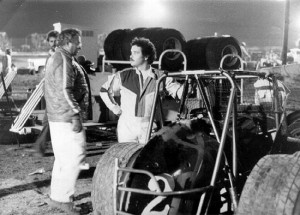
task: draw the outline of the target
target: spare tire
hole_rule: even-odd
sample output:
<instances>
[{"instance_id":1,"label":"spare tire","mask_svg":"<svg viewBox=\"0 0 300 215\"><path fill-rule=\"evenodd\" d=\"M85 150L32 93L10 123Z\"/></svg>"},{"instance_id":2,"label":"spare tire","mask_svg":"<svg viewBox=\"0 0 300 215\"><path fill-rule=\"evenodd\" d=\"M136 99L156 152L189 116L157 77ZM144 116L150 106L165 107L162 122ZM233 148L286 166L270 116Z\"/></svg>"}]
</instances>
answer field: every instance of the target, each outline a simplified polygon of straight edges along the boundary
<instances>
[{"instance_id":1,"label":"spare tire","mask_svg":"<svg viewBox=\"0 0 300 215\"><path fill-rule=\"evenodd\" d=\"M159 32L155 35L154 39L154 43L156 47L157 51L157 57L159 58L163 51L170 49L174 49L178 50L183 51L185 50L186 42L184 36L178 31L174 29L162 29L157 31ZM161 69L163 70L174 71L178 71L183 69L183 59L184 61L182 54L175 52L169 52L164 55L162 59L161 65Z\"/></svg>"},{"instance_id":2,"label":"spare tire","mask_svg":"<svg viewBox=\"0 0 300 215\"><path fill-rule=\"evenodd\" d=\"M203 38L199 38L193 39L188 41L186 45L186 50L185 52L187 60L187 68L188 70L207 69L205 70L209 69L209 68L206 62L206 49L207 45L212 38L213 37L205 37Z\"/></svg>"},{"instance_id":3,"label":"spare tire","mask_svg":"<svg viewBox=\"0 0 300 215\"><path fill-rule=\"evenodd\" d=\"M120 52L116 52L116 50L120 50L119 45L122 41L127 32L127 30L125 29L119 29L111 32L106 38L104 42L104 49L105 55L107 60L123 60L122 54Z\"/></svg>"},{"instance_id":4,"label":"spare tire","mask_svg":"<svg viewBox=\"0 0 300 215\"><path fill-rule=\"evenodd\" d=\"M182 51L185 49L185 45L186 43L184 38L182 34L178 31L174 29L154 28L135 28L137 29L130 30L125 36L122 41L121 49L122 55L124 60L130 60L131 48L131 44L132 40L136 37L143 37L149 39L154 45L156 49L157 57L157 61L163 51L169 49L176 49ZM177 71L182 69L183 58L181 54L177 53L167 53L162 60L162 69L170 71ZM120 48L119 46L115 48Z\"/></svg>"},{"instance_id":5,"label":"spare tire","mask_svg":"<svg viewBox=\"0 0 300 215\"><path fill-rule=\"evenodd\" d=\"M106 38L104 42L104 49L105 55L107 60L117 60L121 61L126 60L123 58L122 49L122 45L123 41L127 34L130 30L128 29L119 29L111 32ZM129 67L128 65L118 64L112 64L117 70L121 70L127 67Z\"/></svg>"},{"instance_id":6,"label":"spare tire","mask_svg":"<svg viewBox=\"0 0 300 215\"><path fill-rule=\"evenodd\" d=\"M223 36L224 37L213 37L209 42L207 45L206 52L206 60L208 67L212 70L219 69L221 60L225 55L230 54L235 54L241 56L241 49L239 45L239 43L235 38L231 37L227 37ZM227 57L223 63L222 68L227 70L238 69L240 66L240 62L238 58L232 57Z\"/></svg>"}]
</instances>

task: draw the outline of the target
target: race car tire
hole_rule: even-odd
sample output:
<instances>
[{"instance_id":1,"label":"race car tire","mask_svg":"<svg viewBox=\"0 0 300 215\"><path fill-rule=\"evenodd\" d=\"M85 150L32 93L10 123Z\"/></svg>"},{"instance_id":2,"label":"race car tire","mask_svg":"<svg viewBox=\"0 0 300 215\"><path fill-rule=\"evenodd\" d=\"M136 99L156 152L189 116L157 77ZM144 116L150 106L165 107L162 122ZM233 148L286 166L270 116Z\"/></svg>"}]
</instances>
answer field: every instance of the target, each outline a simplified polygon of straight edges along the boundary
<instances>
[{"instance_id":1,"label":"race car tire","mask_svg":"<svg viewBox=\"0 0 300 215\"><path fill-rule=\"evenodd\" d=\"M115 159L118 158L120 167L132 166L135 156L137 156L143 145L136 143L119 143L114 145L106 151L104 155L103 154L97 164L94 174L92 182L92 191L91 195L92 203L94 211L94 215L110 215L114 213L114 205L113 207L114 199L113 189L114 171ZM118 182L121 177L124 173L118 175Z\"/></svg>"},{"instance_id":2,"label":"race car tire","mask_svg":"<svg viewBox=\"0 0 300 215\"><path fill-rule=\"evenodd\" d=\"M225 55L230 54L235 54L241 56L241 49L239 45L239 43L235 38L231 37L226 37L222 36L224 37L213 37L209 42L206 49L206 60L208 67L212 70L219 69L221 60ZM240 66L240 62L237 58L233 57L227 57L224 61L222 67L227 70L238 69Z\"/></svg>"},{"instance_id":3,"label":"race car tire","mask_svg":"<svg viewBox=\"0 0 300 215\"><path fill-rule=\"evenodd\" d=\"M300 151L292 155L268 155L264 157L256 164L248 178L243 190L239 203L236 215L255 215L284 215L295 215L300 213L300 183L299 185L300 177Z\"/></svg>"},{"instance_id":4,"label":"race car tire","mask_svg":"<svg viewBox=\"0 0 300 215\"><path fill-rule=\"evenodd\" d=\"M296 121L300 121L300 110L296 110L298 111L295 111L291 113L288 115L287 116L286 121L287 119L287 124L290 125Z\"/></svg>"},{"instance_id":5,"label":"race car tire","mask_svg":"<svg viewBox=\"0 0 300 215\"><path fill-rule=\"evenodd\" d=\"M213 37L205 37L203 38L198 38L187 41L185 55L186 53L187 63L187 68L188 70L207 69L205 70L209 69L209 68L206 62L206 49L207 45L212 38Z\"/></svg>"},{"instance_id":6,"label":"race car tire","mask_svg":"<svg viewBox=\"0 0 300 215\"><path fill-rule=\"evenodd\" d=\"M182 34L178 31L174 29L156 28L136 28L127 33L127 34L123 41L122 48L122 52L124 60L130 60L131 41L136 37L143 37L149 39L154 45L156 49L156 55L157 55L155 60L158 60L162 52L167 49L176 49L182 51L185 47L185 40ZM162 61L162 69L170 71L177 71L182 68L183 56L178 53L166 53Z\"/></svg>"}]
</instances>

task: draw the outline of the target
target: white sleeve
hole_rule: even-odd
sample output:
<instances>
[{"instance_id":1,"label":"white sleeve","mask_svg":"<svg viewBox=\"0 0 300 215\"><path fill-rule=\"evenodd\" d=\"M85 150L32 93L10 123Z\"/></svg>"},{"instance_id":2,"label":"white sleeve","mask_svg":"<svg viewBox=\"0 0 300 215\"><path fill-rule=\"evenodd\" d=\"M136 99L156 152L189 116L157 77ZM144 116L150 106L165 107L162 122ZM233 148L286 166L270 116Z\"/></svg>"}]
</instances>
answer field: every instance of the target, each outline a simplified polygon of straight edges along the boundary
<instances>
[{"instance_id":1,"label":"white sleeve","mask_svg":"<svg viewBox=\"0 0 300 215\"><path fill-rule=\"evenodd\" d=\"M121 84L120 77L119 73L117 73L113 75L108 77L108 81L103 84L100 90L100 96L103 101L105 104L114 114L119 115L122 113L121 108L114 99L114 93L120 91L120 86Z\"/></svg>"},{"instance_id":2,"label":"white sleeve","mask_svg":"<svg viewBox=\"0 0 300 215\"><path fill-rule=\"evenodd\" d=\"M174 98L177 99L175 98L181 99L181 98L183 91L183 86L185 85L182 85L179 83L175 81L174 80L173 78L169 77L167 77L165 83L166 90L168 91L169 95L170 95Z\"/></svg>"}]
</instances>

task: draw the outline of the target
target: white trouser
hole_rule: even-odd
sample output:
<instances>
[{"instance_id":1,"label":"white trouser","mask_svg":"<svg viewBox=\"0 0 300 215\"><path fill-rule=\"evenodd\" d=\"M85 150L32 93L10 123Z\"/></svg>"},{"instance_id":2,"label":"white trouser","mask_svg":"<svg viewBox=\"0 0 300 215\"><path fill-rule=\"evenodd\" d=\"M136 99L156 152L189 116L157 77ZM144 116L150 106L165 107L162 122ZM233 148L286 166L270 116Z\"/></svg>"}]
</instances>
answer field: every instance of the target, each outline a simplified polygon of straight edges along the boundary
<instances>
[{"instance_id":1,"label":"white trouser","mask_svg":"<svg viewBox=\"0 0 300 215\"><path fill-rule=\"evenodd\" d=\"M63 202L70 202L75 192L75 187L76 181L80 172L80 165L83 161L85 157L85 147L86 145L85 132L83 129L80 133L76 133L72 130L73 128L72 123L62 122L49 122L50 130L53 150L55 158L52 172L51 187L51 193L50 198L56 201Z\"/></svg>"},{"instance_id":2,"label":"white trouser","mask_svg":"<svg viewBox=\"0 0 300 215\"><path fill-rule=\"evenodd\" d=\"M146 138L149 122L149 117L135 117L123 115L121 113L121 115L118 121L118 125L117 129L118 135L118 141L119 143L124 142L135 142L143 144L146 144Z\"/></svg>"}]
</instances>

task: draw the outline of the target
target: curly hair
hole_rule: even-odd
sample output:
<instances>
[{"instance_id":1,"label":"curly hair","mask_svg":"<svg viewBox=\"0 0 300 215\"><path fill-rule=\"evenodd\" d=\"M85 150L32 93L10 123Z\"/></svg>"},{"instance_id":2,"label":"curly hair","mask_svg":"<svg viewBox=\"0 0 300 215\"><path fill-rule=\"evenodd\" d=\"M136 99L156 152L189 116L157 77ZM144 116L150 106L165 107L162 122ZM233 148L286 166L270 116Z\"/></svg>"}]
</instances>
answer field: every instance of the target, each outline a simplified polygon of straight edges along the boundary
<instances>
[{"instance_id":1,"label":"curly hair","mask_svg":"<svg viewBox=\"0 0 300 215\"><path fill-rule=\"evenodd\" d=\"M47 41L49 42L50 37L58 38L59 34L59 32L55 30L52 30L48 32L47 35Z\"/></svg>"},{"instance_id":2,"label":"curly hair","mask_svg":"<svg viewBox=\"0 0 300 215\"><path fill-rule=\"evenodd\" d=\"M66 29L64 30L59 34L58 43L59 46L62 46L68 43L69 42L73 42L75 37L77 36L81 36L81 31L77 29L73 28L69 28L71 29Z\"/></svg>"},{"instance_id":3,"label":"curly hair","mask_svg":"<svg viewBox=\"0 0 300 215\"><path fill-rule=\"evenodd\" d=\"M136 37L132 40L131 45L132 46L137 45L135 46L141 47L142 52L143 56L147 56L147 62L151 65L156 58L156 49L154 45L149 39L142 37Z\"/></svg>"}]
</instances>

